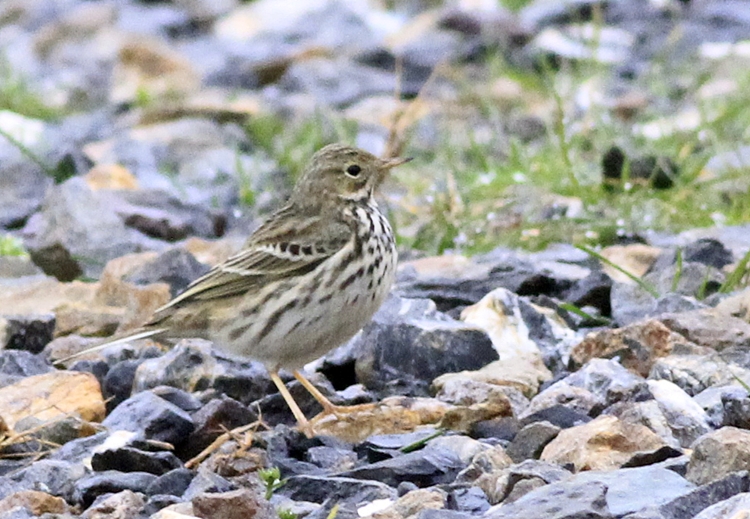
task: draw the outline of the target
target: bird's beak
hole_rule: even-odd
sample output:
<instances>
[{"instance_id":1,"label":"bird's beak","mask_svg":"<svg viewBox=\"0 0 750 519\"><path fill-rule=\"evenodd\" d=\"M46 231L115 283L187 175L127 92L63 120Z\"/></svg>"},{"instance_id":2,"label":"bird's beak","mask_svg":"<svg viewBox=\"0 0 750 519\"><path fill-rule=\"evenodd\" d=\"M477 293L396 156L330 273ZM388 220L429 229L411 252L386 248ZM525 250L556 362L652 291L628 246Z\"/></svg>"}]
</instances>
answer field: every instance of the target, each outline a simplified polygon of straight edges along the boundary
<instances>
[{"instance_id":1,"label":"bird's beak","mask_svg":"<svg viewBox=\"0 0 750 519\"><path fill-rule=\"evenodd\" d=\"M389 170L393 168L408 162L414 159L410 157L404 158L396 157L398 158L383 159L382 165L384 169Z\"/></svg>"}]
</instances>

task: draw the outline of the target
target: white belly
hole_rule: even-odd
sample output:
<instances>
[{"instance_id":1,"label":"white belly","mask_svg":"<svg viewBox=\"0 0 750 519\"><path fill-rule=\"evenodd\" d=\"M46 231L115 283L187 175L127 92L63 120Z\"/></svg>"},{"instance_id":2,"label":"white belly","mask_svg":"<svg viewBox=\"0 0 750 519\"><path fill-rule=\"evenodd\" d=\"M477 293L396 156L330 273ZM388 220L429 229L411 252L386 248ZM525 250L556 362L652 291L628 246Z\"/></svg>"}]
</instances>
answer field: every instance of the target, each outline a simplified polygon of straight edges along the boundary
<instances>
[{"instance_id":1,"label":"white belly","mask_svg":"<svg viewBox=\"0 0 750 519\"><path fill-rule=\"evenodd\" d=\"M369 238L364 244L364 250L380 251L382 260L373 264L360 262L345 263L343 268L331 272L328 263L337 264L352 252L354 245L352 241L313 271L292 280L282 280L265 287L258 298L267 300L259 314L271 317L253 319L237 334L237 327L213 326L209 337L222 349L263 362L271 371L279 368L298 369L352 338L371 318L386 298L394 281L397 254L393 240L384 243ZM389 226L382 216L377 224Z\"/></svg>"}]
</instances>

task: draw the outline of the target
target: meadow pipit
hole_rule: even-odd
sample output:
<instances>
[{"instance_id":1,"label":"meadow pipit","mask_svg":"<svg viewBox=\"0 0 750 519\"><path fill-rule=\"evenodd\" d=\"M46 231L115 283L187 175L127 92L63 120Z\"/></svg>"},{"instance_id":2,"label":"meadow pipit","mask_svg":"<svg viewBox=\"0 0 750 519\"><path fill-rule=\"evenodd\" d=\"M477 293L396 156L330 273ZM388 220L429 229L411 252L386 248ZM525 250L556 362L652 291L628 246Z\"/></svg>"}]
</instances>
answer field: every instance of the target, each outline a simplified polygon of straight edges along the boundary
<instances>
[{"instance_id":1,"label":"meadow pipit","mask_svg":"<svg viewBox=\"0 0 750 519\"><path fill-rule=\"evenodd\" d=\"M117 341L158 335L165 338L201 337L210 340L224 350L262 362L305 433L311 436L312 428L277 374L280 368L292 369L295 377L320 403L326 412L341 412L299 372L299 368L345 342L370 320L387 295L394 279L397 256L392 229L375 202L374 193L391 169L409 159L381 159L367 152L341 144L332 144L321 149L312 158L298 181L288 202L253 233L241 251L193 282L185 291L157 310L143 329Z\"/></svg>"}]
</instances>

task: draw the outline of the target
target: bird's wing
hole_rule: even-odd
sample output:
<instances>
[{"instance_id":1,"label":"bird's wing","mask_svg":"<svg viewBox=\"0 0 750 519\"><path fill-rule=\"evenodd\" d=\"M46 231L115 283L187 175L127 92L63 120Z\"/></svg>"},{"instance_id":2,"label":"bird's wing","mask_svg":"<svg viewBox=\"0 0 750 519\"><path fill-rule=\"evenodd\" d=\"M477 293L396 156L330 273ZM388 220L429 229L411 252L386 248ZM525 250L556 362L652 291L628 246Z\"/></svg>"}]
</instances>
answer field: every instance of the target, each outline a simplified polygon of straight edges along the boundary
<instances>
[{"instance_id":1,"label":"bird's wing","mask_svg":"<svg viewBox=\"0 0 750 519\"><path fill-rule=\"evenodd\" d=\"M353 230L344 221L318 216L293 217L288 207L278 212L255 231L241 251L213 268L208 273L192 282L185 291L157 310L150 324L154 324L171 314L173 310L193 301L202 301L238 295L257 289L274 280L302 275L313 270L344 247L353 238Z\"/></svg>"}]
</instances>

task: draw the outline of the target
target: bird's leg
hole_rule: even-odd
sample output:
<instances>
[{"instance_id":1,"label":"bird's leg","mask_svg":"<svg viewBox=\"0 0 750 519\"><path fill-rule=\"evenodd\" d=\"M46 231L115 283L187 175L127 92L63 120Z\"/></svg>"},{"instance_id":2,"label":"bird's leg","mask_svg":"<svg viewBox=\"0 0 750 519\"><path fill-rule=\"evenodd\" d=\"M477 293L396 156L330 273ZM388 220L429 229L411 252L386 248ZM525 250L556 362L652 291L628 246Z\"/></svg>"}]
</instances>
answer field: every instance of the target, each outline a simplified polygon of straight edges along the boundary
<instances>
[{"instance_id":1,"label":"bird's leg","mask_svg":"<svg viewBox=\"0 0 750 519\"><path fill-rule=\"evenodd\" d=\"M312 427L307 419L302 412L276 371L269 371L270 377L274 383L289 407L297 421L300 430L309 438L313 437L314 433ZM295 371L295 377L297 376Z\"/></svg>"},{"instance_id":2,"label":"bird's leg","mask_svg":"<svg viewBox=\"0 0 750 519\"><path fill-rule=\"evenodd\" d=\"M324 395L305 377L297 370L293 370L293 375L300 383L315 399L323 408L323 414L336 414L340 412L345 412L345 407L335 405Z\"/></svg>"}]
</instances>

